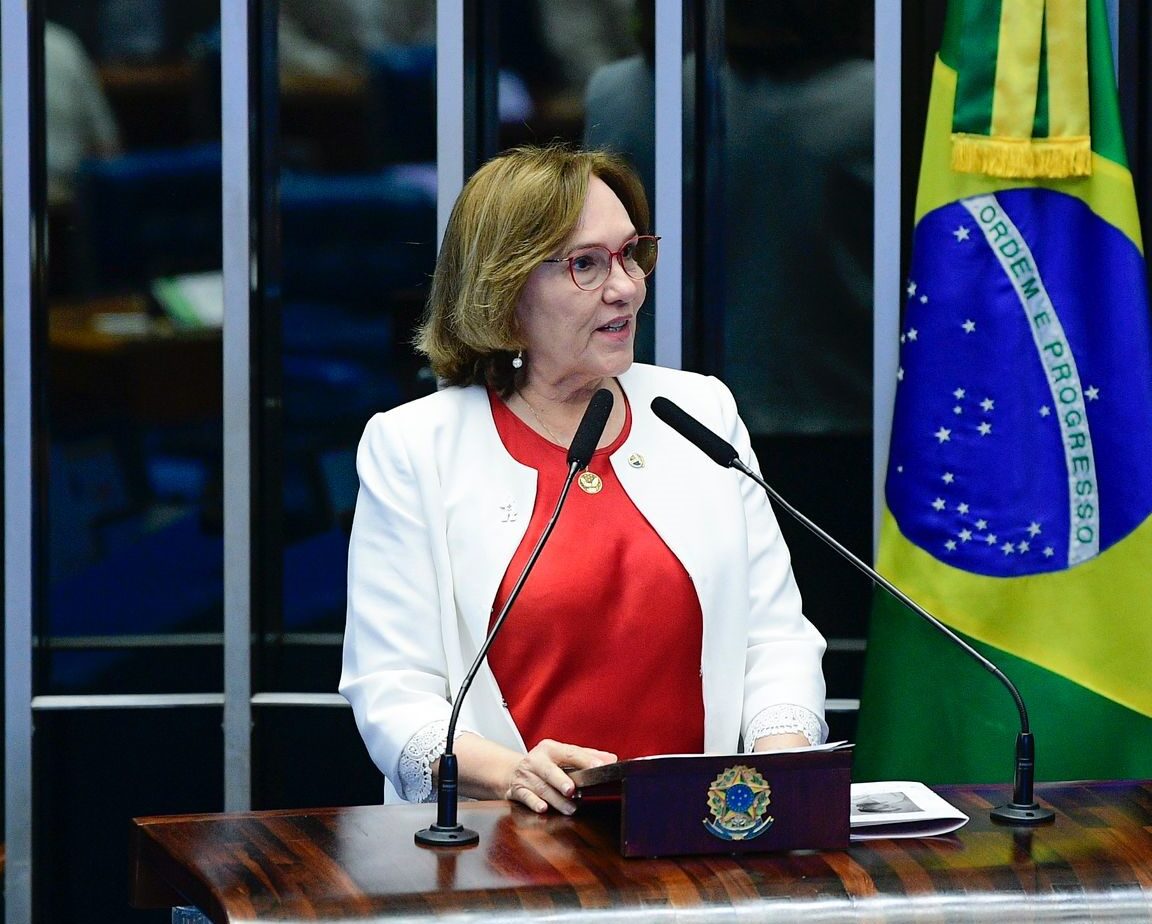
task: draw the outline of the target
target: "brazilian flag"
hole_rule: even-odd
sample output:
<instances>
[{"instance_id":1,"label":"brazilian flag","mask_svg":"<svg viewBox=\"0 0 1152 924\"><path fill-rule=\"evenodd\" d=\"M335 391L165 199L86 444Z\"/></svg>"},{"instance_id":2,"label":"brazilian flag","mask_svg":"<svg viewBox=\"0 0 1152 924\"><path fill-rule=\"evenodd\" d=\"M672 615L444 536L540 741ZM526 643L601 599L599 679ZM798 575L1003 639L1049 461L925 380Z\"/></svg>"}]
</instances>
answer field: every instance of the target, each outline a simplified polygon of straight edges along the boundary
<instances>
[{"instance_id":1,"label":"brazilian flag","mask_svg":"<svg viewBox=\"0 0 1152 924\"><path fill-rule=\"evenodd\" d=\"M1142 240L1121 130L1104 0L952 0L935 69L917 200L911 268L900 332L900 358L879 557L881 572L1000 666L1021 687L1036 737L1038 780L1152 777L1152 341ZM1006 782L1011 776L1017 713L1004 687L903 606L878 593L867 658L855 766L857 779L916 778L929 782Z\"/></svg>"}]
</instances>

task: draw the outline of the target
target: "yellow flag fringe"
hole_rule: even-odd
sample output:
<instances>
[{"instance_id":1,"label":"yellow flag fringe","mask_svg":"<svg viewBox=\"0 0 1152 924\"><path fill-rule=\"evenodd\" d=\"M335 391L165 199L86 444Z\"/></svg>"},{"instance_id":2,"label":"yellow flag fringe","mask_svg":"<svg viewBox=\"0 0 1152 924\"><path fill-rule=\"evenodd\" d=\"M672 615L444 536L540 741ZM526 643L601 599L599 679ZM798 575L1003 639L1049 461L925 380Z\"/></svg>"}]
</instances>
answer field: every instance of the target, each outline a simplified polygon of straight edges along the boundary
<instances>
[{"instance_id":1,"label":"yellow flag fringe","mask_svg":"<svg viewBox=\"0 0 1152 924\"><path fill-rule=\"evenodd\" d=\"M964 133L954 133L951 137L951 167L955 172L980 174L1008 178L1053 178L1086 177L1092 175L1092 156L1090 136L1072 136L1045 139L994 137Z\"/></svg>"}]
</instances>

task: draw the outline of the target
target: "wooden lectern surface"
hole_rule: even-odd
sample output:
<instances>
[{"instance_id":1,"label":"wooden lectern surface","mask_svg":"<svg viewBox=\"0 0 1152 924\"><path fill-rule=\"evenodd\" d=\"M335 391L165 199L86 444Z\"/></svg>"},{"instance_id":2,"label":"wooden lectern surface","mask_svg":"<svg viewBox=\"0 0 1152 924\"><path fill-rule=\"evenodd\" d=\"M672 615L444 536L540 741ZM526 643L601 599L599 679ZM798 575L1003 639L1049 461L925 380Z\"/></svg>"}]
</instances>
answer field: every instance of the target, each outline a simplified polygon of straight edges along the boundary
<instances>
[{"instance_id":1,"label":"wooden lectern surface","mask_svg":"<svg viewBox=\"0 0 1152 924\"><path fill-rule=\"evenodd\" d=\"M435 806L381 806L140 818L133 821L132 902L141 908L194 903L215 922L412 920L440 915L470 919L658 921L942 921L1152 921L1152 781L1041 784L1038 797L1057 811L1055 824L1031 829L1003 828L990 821L988 810L1008 797L1006 786L940 787L936 789L972 818L957 834L936 838L861 842L840 851L648 860L622 858L609 817L601 809L572 817L540 816L504 802L463 803L460 821L481 834L477 848L428 850L414 845L413 833L434 820Z\"/></svg>"}]
</instances>

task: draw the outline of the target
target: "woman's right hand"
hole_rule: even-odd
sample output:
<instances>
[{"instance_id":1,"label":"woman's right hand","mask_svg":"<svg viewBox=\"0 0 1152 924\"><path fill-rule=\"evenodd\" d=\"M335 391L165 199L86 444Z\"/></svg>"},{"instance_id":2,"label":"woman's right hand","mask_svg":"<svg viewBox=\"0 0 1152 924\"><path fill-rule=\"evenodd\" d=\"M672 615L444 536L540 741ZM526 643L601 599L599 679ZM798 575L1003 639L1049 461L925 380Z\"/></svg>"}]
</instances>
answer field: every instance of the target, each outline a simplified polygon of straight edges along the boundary
<instances>
[{"instance_id":1,"label":"woman's right hand","mask_svg":"<svg viewBox=\"0 0 1152 924\"><path fill-rule=\"evenodd\" d=\"M565 814L572 814L577 807L571 799L577 788L565 770L590 768L615 762L618 758L612 753L565 743L544 739L519 760L512 769L508 787L504 799L520 802L533 811L543 813L551 807Z\"/></svg>"}]
</instances>

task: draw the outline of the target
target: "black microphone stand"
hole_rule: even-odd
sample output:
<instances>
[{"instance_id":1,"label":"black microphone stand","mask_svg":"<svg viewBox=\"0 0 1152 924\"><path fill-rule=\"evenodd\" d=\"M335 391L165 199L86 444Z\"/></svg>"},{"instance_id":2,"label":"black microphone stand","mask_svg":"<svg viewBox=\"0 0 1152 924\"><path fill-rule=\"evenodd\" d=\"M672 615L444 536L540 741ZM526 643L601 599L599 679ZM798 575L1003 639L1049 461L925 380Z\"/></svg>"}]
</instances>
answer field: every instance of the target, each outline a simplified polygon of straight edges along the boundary
<instances>
[{"instance_id":1,"label":"black microphone stand","mask_svg":"<svg viewBox=\"0 0 1152 924\"><path fill-rule=\"evenodd\" d=\"M1053 810L1038 805L1034 796L1034 739L1030 729L1026 706L1017 687L1001 670L942 622L917 603L877 571L866 564L852 552L788 502L756 472L734 455L726 464L755 481L773 501L850 563L958 646L1001 682L1013 699L1019 714L1020 728L1016 742L1012 801L991 810L990 817L994 822L1018 826L1033 826L1052 822L1055 817Z\"/></svg>"},{"instance_id":2,"label":"black microphone stand","mask_svg":"<svg viewBox=\"0 0 1152 924\"><path fill-rule=\"evenodd\" d=\"M519 577L456 694L446 733L445 751L440 758L437 783L437 819L435 823L414 833L415 842L422 846L442 846L463 847L478 843L480 837L476 831L462 826L458 820L458 764L454 749L455 731L461 706L468 691L502 625L555 526L573 480L587 462L578 459L570 462L568 472L554 510Z\"/></svg>"}]
</instances>

